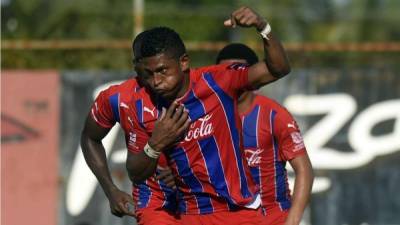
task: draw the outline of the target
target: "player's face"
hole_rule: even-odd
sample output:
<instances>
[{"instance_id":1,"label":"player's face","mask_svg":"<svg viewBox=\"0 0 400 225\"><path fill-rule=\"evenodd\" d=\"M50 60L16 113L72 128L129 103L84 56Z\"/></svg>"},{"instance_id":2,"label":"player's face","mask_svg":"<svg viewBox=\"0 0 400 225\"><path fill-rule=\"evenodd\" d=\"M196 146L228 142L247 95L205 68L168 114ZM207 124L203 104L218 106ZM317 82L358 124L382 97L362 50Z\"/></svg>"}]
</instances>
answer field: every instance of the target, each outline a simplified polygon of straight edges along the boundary
<instances>
[{"instance_id":1,"label":"player's face","mask_svg":"<svg viewBox=\"0 0 400 225\"><path fill-rule=\"evenodd\" d=\"M142 60L135 65L135 69L141 81L154 92L159 95L166 99L170 100L174 100L178 96L185 94L185 82L187 78L183 72L189 69L188 64L188 55L183 55L179 60L166 54L162 53L155 56L143 58Z\"/></svg>"}]
</instances>

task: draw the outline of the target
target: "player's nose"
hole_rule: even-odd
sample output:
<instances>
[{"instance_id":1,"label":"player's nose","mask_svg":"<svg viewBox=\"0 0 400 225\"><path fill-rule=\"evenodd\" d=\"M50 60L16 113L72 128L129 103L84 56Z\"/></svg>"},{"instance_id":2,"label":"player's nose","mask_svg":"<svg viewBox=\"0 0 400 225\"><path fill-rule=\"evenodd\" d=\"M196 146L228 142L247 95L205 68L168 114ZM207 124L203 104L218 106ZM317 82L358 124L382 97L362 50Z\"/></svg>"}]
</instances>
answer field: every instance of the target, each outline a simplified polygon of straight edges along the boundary
<instances>
[{"instance_id":1,"label":"player's nose","mask_svg":"<svg viewBox=\"0 0 400 225\"><path fill-rule=\"evenodd\" d=\"M154 87L156 87L160 85L161 84L163 80L162 76L155 73L153 79L153 83Z\"/></svg>"}]
</instances>

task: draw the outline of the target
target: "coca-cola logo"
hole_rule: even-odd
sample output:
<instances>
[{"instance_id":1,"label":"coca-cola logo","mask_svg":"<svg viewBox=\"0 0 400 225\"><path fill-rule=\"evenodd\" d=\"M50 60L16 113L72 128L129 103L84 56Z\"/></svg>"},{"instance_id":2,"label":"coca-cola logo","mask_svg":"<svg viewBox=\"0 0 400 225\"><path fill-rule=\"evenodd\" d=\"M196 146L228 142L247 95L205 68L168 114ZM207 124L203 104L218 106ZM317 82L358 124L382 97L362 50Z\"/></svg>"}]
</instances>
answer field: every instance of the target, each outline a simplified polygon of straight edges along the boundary
<instances>
[{"instance_id":1,"label":"coca-cola logo","mask_svg":"<svg viewBox=\"0 0 400 225\"><path fill-rule=\"evenodd\" d=\"M261 154L264 150L265 149L261 149L257 148L258 149L245 149L245 155L249 166L252 167L258 167L260 163L261 159Z\"/></svg>"},{"instance_id":2,"label":"coca-cola logo","mask_svg":"<svg viewBox=\"0 0 400 225\"><path fill-rule=\"evenodd\" d=\"M189 130L186 135L184 141L189 141L198 139L203 138L210 135L213 131L214 130L213 127L212 123L210 121L212 114L210 114L200 118L191 124Z\"/></svg>"}]
</instances>

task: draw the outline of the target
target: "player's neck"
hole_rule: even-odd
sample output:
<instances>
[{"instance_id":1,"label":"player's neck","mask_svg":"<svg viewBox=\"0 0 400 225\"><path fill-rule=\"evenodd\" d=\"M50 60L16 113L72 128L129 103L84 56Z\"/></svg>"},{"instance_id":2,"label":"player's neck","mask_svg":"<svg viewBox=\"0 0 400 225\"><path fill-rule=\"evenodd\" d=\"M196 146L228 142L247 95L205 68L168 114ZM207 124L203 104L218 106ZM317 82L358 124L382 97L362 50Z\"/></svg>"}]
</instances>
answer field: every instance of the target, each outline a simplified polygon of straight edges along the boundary
<instances>
[{"instance_id":1,"label":"player's neck","mask_svg":"<svg viewBox=\"0 0 400 225\"><path fill-rule=\"evenodd\" d=\"M183 79L182 80L183 84L181 88L177 94L176 99L176 101L180 101L186 94L188 90L190 82L190 70L186 71L188 72L185 71L183 75Z\"/></svg>"},{"instance_id":2,"label":"player's neck","mask_svg":"<svg viewBox=\"0 0 400 225\"><path fill-rule=\"evenodd\" d=\"M252 91L247 91L243 93L242 93L239 98L238 101L238 110L239 114L242 114L249 110L253 102L255 95Z\"/></svg>"}]
</instances>

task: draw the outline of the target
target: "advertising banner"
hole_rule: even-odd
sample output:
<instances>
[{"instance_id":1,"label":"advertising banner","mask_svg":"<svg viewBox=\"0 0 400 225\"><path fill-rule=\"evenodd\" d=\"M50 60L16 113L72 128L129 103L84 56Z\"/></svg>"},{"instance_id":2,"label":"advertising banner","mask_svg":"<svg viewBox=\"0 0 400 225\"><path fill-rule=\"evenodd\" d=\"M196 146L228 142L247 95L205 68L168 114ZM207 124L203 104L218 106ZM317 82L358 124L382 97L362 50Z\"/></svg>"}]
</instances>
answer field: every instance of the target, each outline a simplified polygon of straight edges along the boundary
<instances>
[{"instance_id":1,"label":"advertising banner","mask_svg":"<svg viewBox=\"0 0 400 225\"><path fill-rule=\"evenodd\" d=\"M1 224L18 225L22 224L39 225L53 225L57 223L58 180L59 176L58 169L59 127L59 77L57 72L53 71L2 71L1 78L1 203Z\"/></svg>"}]
</instances>

